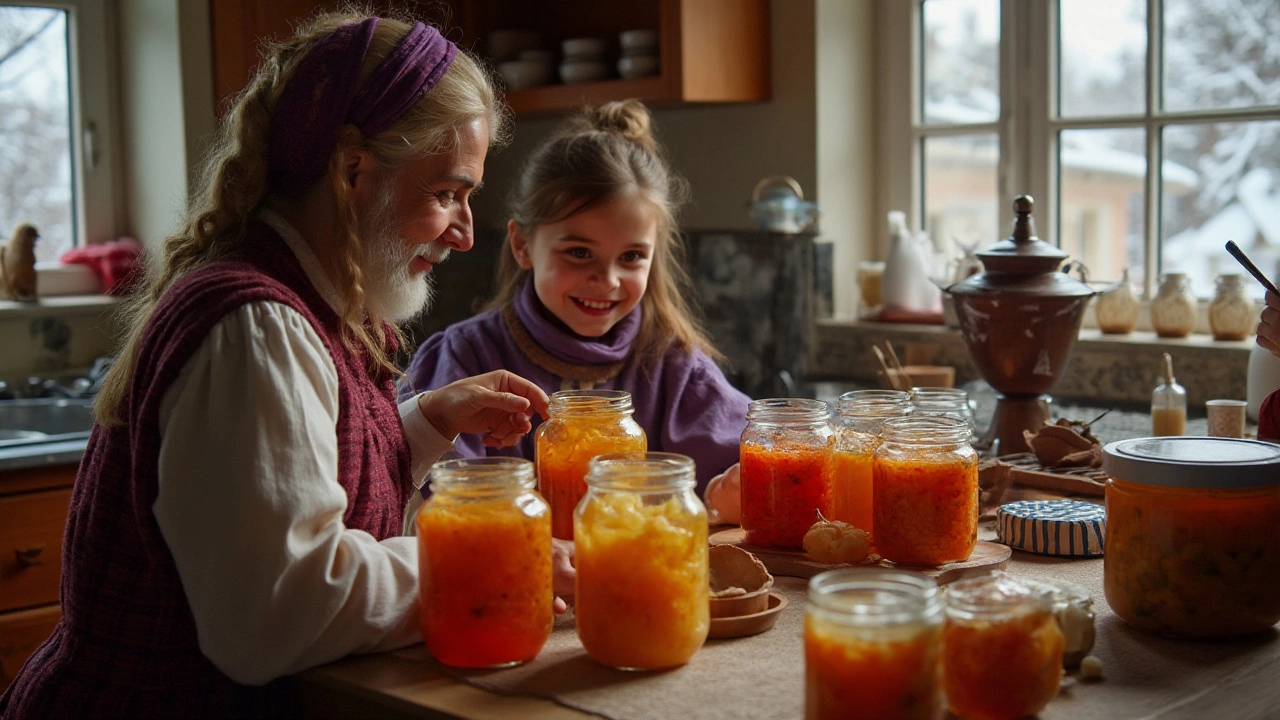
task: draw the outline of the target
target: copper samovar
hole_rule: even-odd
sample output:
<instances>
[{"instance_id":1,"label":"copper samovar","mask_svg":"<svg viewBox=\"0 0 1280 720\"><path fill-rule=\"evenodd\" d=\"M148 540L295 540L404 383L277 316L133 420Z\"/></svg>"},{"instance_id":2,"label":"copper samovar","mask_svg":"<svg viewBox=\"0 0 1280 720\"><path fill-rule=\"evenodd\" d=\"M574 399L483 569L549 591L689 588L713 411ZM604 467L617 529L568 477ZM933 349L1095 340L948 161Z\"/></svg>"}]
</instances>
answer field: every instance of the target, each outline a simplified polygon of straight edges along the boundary
<instances>
[{"instance_id":1,"label":"copper samovar","mask_svg":"<svg viewBox=\"0 0 1280 720\"><path fill-rule=\"evenodd\" d=\"M1069 255L1036 237L1032 218L1033 198L1023 195L1013 201L1015 216L1012 235L979 254L985 270L946 289L953 298L965 342L983 378L999 393L991 425L981 442L993 456L1028 451L1022 430L1035 432L1050 416L1047 393L1063 374L1089 300L1095 293L1088 285L1058 270Z\"/></svg>"}]
</instances>

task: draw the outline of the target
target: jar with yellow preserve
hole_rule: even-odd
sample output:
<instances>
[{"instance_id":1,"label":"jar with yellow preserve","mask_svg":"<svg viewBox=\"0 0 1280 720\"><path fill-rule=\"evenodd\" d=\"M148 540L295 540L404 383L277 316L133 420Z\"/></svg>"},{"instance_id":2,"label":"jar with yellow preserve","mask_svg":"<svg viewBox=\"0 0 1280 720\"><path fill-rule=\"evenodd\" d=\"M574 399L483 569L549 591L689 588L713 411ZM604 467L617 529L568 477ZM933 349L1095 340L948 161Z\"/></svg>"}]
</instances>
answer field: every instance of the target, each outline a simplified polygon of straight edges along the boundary
<instances>
[{"instance_id":1,"label":"jar with yellow preserve","mask_svg":"<svg viewBox=\"0 0 1280 720\"><path fill-rule=\"evenodd\" d=\"M1063 671L1064 638L1054 614L1054 598L1050 589L1020 581L1010 576L997 574L958 581L947 586L943 670L945 690L950 711L961 718L976 720L1014 720L1035 715L1057 695Z\"/></svg>"},{"instance_id":2,"label":"jar with yellow preserve","mask_svg":"<svg viewBox=\"0 0 1280 720\"><path fill-rule=\"evenodd\" d=\"M553 627L551 516L548 505L534 489L532 463L521 458L493 457L442 461L432 467L431 478L432 495L416 517L419 550L420 614L422 633L428 650L443 664L458 667L502 667L533 659L547 640Z\"/></svg>"},{"instance_id":3,"label":"jar with yellow preserve","mask_svg":"<svg viewBox=\"0 0 1280 720\"><path fill-rule=\"evenodd\" d=\"M872 522L872 470L874 453L881 443L883 425L886 420L910 415L912 411L911 397L908 392L889 390L860 390L846 393L838 398L835 449L832 461L832 490L831 519L843 521L870 533Z\"/></svg>"},{"instance_id":4,"label":"jar with yellow preserve","mask_svg":"<svg viewBox=\"0 0 1280 720\"><path fill-rule=\"evenodd\" d=\"M549 400L549 417L536 431L534 454L539 490L551 505L553 534L558 539L573 539L573 510L586 493L585 479L589 461L597 455L622 452L644 452L647 448L647 439L644 431L634 419L632 400L629 392L610 390L567 390L553 393Z\"/></svg>"},{"instance_id":5,"label":"jar with yellow preserve","mask_svg":"<svg viewBox=\"0 0 1280 720\"><path fill-rule=\"evenodd\" d=\"M941 678L943 601L934 579L902 570L842 570L824 572L810 580L805 615L805 720L930 720L941 717L944 707Z\"/></svg>"},{"instance_id":6,"label":"jar with yellow preserve","mask_svg":"<svg viewBox=\"0 0 1280 720\"><path fill-rule=\"evenodd\" d=\"M747 542L767 547L786 548L802 548L805 535L821 513L829 517L831 513L831 468L835 434L829 422L827 404L816 400L793 398L756 399L749 406L747 418L748 424L741 437L740 460L741 523Z\"/></svg>"},{"instance_id":7,"label":"jar with yellow preserve","mask_svg":"<svg viewBox=\"0 0 1280 720\"><path fill-rule=\"evenodd\" d=\"M1280 458L1280 446L1255 440L1209 437L1133 438L1104 446L1103 470L1107 473L1104 590L1107 601L1115 614L1136 627L1163 635L1193 638L1225 638L1267 631L1280 620Z\"/></svg>"},{"instance_id":8,"label":"jar with yellow preserve","mask_svg":"<svg viewBox=\"0 0 1280 720\"><path fill-rule=\"evenodd\" d=\"M587 478L588 492L573 514L576 576L575 609L578 636L590 658L603 665L624 670L650 670L675 667L686 663L705 642L710 628L708 527L706 510L695 493L695 462L679 454L654 452L603 455L592 460Z\"/></svg>"},{"instance_id":9,"label":"jar with yellow preserve","mask_svg":"<svg viewBox=\"0 0 1280 720\"><path fill-rule=\"evenodd\" d=\"M873 465L873 521L871 534L877 550L885 559L904 565L931 566L968 559L976 544L978 511L978 457L970 443L971 436L967 422L959 418L943 416L911 417L886 420L883 429L883 442L875 451Z\"/></svg>"}]
</instances>

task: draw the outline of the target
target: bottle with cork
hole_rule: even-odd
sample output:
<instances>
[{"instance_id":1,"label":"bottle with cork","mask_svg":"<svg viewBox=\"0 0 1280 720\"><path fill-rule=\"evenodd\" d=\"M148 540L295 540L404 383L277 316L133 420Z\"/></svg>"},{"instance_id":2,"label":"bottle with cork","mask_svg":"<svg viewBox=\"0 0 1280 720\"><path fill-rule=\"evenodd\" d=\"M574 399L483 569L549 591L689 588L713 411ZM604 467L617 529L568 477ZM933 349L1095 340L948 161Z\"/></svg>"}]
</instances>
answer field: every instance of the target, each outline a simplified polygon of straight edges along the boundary
<instances>
[{"instance_id":1,"label":"bottle with cork","mask_svg":"<svg viewBox=\"0 0 1280 720\"><path fill-rule=\"evenodd\" d=\"M1184 435L1186 430L1186 390L1176 382L1173 374L1171 354L1163 353L1163 382L1153 390L1151 411L1153 436L1177 436Z\"/></svg>"}]
</instances>

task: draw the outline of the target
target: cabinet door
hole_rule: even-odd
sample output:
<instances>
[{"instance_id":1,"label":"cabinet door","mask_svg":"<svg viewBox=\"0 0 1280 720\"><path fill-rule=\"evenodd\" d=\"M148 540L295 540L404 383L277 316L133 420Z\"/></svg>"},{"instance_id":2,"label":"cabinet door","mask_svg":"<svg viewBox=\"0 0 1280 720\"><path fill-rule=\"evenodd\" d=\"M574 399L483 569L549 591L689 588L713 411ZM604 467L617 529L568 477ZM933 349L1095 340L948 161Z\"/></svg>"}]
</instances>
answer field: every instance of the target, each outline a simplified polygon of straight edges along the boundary
<instances>
[{"instance_id":1,"label":"cabinet door","mask_svg":"<svg viewBox=\"0 0 1280 720\"><path fill-rule=\"evenodd\" d=\"M61 548L71 493L70 488L0 497L0 611L58 602L61 565Z\"/></svg>"},{"instance_id":2,"label":"cabinet door","mask_svg":"<svg viewBox=\"0 0 1280 720\"><path fill-rule=\"evenodd\" d=\"M60 618L60 607L53 605L29 610L0 614L0 692L4 691L12 681L27 659L42 642L50 635Z\"/></svg>"},{"instance_id":3,"label":"cabinet door","mask_svg":"<svg viewBox=\"0 0 1280 720\"><path fill-rule=\"evenodd\" d=\"M331 6L335 3L316 0L210 0L214 63L214 86L218 111L225 111L227 101L244 87L252 76L258 62L258 45L264 39L280 39L290 31L290 22L305 17L316 10Z\"/></svg>"}]
</instances>

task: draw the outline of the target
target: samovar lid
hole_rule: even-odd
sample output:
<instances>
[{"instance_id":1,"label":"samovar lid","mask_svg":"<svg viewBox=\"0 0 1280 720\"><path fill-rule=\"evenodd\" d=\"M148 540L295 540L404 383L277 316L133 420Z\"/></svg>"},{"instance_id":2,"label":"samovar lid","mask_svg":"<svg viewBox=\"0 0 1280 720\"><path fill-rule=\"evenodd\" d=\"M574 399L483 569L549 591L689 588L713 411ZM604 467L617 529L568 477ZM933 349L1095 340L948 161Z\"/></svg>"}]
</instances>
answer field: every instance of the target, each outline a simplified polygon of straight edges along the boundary
<instances>
[{"instance_id":1,"label":"samovar lid","mask_svg":"<svg viewBox=\"0 0 1280 720\"><path fill-rule=\"evenodd\" d=\"M1068 254L1036 236L1032 215L1034 200L1030 195L1020 195L1013 200L1015 217L1011 236L977 254L987 272L1030 274L1053 272L1068 258Z\"/></svg>"}]
</instances>

